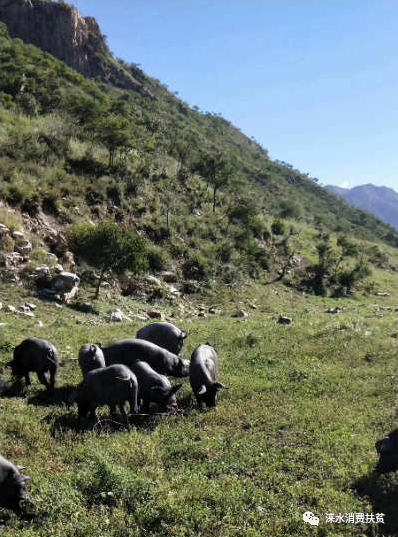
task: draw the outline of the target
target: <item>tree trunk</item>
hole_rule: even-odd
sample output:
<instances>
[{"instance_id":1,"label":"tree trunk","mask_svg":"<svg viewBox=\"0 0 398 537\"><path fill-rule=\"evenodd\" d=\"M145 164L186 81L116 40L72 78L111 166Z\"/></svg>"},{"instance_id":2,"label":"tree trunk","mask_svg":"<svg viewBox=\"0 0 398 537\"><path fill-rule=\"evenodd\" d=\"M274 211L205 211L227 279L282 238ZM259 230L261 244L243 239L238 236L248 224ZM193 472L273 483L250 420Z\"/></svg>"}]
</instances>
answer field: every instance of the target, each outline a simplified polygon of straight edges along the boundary
<instances>
[{"instance_id":1,"label":"tree trunk","mask_svg":"<svg viewBox=\"0 0 398 537\"><path fill-rule=\"evenodd\" d=\"M100 276L97 283L96 292L95 291L94 299L98 299L102 282L107 269L104 267L101 272Z\"/></svg>"},{"instance_id":2,"label":"tree trunk","mask_svg":"<svg viewBox=\"0 0 398 537\"><path fill-rule=\"evenodd\" d=\"M215 213L216 209L216 201L217 189L215 186L213 189L213 213Z\"/></svg>"}]
</instances>

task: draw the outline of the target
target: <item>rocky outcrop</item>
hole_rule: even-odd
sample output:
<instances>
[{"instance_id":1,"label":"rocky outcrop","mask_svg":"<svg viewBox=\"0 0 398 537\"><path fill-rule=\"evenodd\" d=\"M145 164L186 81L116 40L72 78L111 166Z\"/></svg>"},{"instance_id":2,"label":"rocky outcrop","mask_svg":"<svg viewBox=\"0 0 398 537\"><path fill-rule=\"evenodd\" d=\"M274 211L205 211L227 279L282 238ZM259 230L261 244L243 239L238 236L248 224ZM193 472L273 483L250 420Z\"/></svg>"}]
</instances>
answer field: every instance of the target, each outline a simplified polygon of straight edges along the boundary
<instances>
[{"instance_id":1,"label":"rocky outcrop","mask_svg":"<svg viewBox=\"0 0 398 537\"><path fill-rule=\"evenodd\" d=\"M103 35L95 19L91 17L83 17L77 9L65 3L46 0L0 0L0 20L6 24L11 37L20 39L27 43L32 44L53 55L88 78L97 78L125 89L133 89L145 93L146 91L142 84L131 76L129 72L112 57Z\"/></svg>"}]
</instances>

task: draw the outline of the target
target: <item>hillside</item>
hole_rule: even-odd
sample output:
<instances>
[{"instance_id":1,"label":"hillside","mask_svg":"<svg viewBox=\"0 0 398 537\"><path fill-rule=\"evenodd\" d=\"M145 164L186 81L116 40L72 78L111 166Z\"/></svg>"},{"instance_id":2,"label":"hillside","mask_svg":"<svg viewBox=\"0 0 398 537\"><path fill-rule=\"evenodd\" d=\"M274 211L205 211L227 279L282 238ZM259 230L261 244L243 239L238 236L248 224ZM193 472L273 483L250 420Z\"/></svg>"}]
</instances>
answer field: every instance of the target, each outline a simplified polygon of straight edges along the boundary
<instances>
[{"instance_id":1,"label":"hillside","mask_svg":"<svg viewBox=\"0 0 398 537\"><path fill-rule=\"evenodd\" d=\"M373 214L396 229L398 229L398 194L391 188L377 186L370 184L362 185L348 189L332 186L326 186L327 190L341 197L351 205Z\"/></svg>"}]
</instances>

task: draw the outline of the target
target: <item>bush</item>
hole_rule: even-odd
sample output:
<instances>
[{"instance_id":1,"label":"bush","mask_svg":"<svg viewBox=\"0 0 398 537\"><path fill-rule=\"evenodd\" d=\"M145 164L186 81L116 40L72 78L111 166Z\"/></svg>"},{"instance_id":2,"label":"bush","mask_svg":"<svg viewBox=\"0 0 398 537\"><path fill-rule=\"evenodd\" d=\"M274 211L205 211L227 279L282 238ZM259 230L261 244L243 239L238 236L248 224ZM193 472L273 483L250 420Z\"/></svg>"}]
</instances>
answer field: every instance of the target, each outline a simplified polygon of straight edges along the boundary
<instances>
[{"instance_id":1,"label":"bush","mask_svg":"<svg viewBox=\"0 0 398 537\"><path fill-rule=\"evenodd\" d=\"M183 274L185 278L200 281L206 280L208 278L210 270L210 266L208 260L200 253L193 253L190 258L185 261L182 267Z\"/></svg>"},{"instance_id":2,"label":"bush","mask_svg":"<svg viewBox=\"0 0 398 537\"><path fill-rule=\"evenodd\" d=\"M151 245L148 249L147 253L148 261L149 268L153 271L157 272L165 270L170 266L170 257L167 251L163 248L156 245Z\"/></svg>"}]
</instances>

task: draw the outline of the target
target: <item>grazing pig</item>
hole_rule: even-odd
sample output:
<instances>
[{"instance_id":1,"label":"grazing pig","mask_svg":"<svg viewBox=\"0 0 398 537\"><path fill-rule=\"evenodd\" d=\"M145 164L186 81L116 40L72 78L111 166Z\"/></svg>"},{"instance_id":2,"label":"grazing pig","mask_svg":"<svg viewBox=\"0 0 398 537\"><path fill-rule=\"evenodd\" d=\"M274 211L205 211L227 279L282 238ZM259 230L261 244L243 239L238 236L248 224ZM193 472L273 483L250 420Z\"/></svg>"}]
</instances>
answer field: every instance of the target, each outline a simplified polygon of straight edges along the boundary
<instances>
[{"instance_id":1,"label":"grazing pig","mask_svg":"<svg viewBox=\"0 0 398 537\"><path fill-rule=\"evenodd\" d=\"M138 361L132 365L132 371L136 374L138 381L138 386L139 398L142 403L142 411L148 411L151 401L155 402L163 411L173 410L177 408L177 403L175 395L178 390L182 387L182 384L172 386L169 381L165 376L158 373L147 363L143 361Z\"/></svg>"},{"instance_id":2,"label":"grazing pig","mask_svg":"<svg viewBox=\"0 0 398 537\"><path fill-rule=\"evenodd\" d=\"M191 387L200 408L216 406L218 390L226 387L217 381L218 365L218 359L216 351L210 345L200 345L193 353L191 358L189 375Z\"/></svg>"},{"instance_id":3,"label":"grazing pig","mask_svg":"<svg viewBox=\"0 0 398 537\"><path fill-rule=\"evenodd\" d=\"M145 340L153 343L163 348L176 355L180 353L187 335L187 332L181 330L173 324L166 322L155 322L140 329L137 333L136 338Z\"/></svg>"},{"instance_id":4,"label":"grazing pig","mask_svg":"<svg viewBox=\"0 0 398 537\"><path fill-rule=\"evenodd\" d=\"M35 338L30 338L25 340L14 349L14 358L8 365L11 367L13 375L18 378L24 377L27 386L31 384L29 373L36 372L39 381L46 386L48 392L54 391L56 373L58 368L58 355L55 346L46 340ZM47 377L48 373L50 377L49 381Z\"/></svg>"},{"instance_id":5,"label":"grazing pig","mask_svg":"<svg viewBox=\"0 0 398 537\"><path fill-rule=\"evenodd\" d=\"M185 360L183 360L174 354L148 341L140 339L128 339L103 347L102 350L104 354L106 365L119 364L123 364L131 368L136 361L142 361L146 362L159 374L177 377L186 377L189 373L189 363Z\"/></svg>"},{"instance_id":6,"label":"grazing pig","mask_svg":"<svg viewBox=\"0 0 398 537\"><path fill-rule=\"evenodd\" d=\"M82 372L84 378L90 371L101 368L106 367L104 355L101 349L98 345L87 344L82 346L79 352L79 364Z\"/></svg>"},{"instance_id":7,"label":"grazing pig","mask_svg":"<svg viewBox=\"0 0 398 537\"><path fill-rule=\"evenodd\" d=\"M379 455L379 461L376 467L376 472L381 473L379 474L392 472L398 470L398 428L390 433L386 437L382 439L377 441L375 445L377 451Z\"/></svg>"},{"instance_id":8,"label":"grazing pig","mask_svg":"<svg viewBox=\"0 0 398 537\"><path fill-rule=\"evenodd\" d=\"M19 511L21 501L25 500L27 496L26 489L26 482L31 478L21 474L22 467L18 467L0 455L0 507Z\"/></svg>"},{"instance_id":9,"label":"grazing pig","mask_svg":"<svg viewBox=\"0 0 398 537\"><path fill-rule=\"evenodd\" d=\"M138 387L136 375L127 367L123 365L118 364L107 367L96 369L88 373L83 381L78 387L71 397L71 403L76 402L78 405L79 418L85 418L89 412L94 419L97 406L108 405L113 416L116 411L116 405L123 416L127 421L127 416L124 407L125 401L129 402L131 413L138 413L137 401Z\"/></svg>"}]
</instances>

